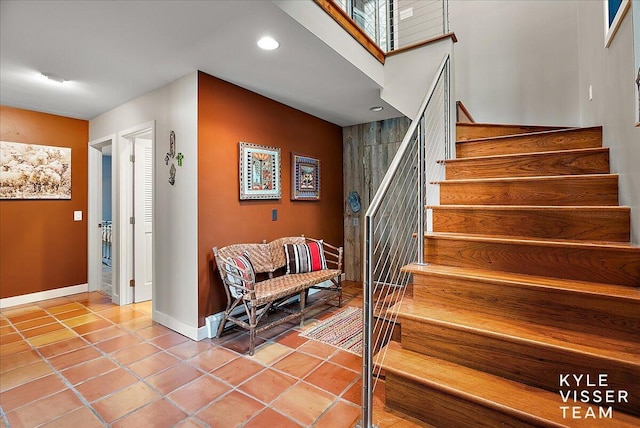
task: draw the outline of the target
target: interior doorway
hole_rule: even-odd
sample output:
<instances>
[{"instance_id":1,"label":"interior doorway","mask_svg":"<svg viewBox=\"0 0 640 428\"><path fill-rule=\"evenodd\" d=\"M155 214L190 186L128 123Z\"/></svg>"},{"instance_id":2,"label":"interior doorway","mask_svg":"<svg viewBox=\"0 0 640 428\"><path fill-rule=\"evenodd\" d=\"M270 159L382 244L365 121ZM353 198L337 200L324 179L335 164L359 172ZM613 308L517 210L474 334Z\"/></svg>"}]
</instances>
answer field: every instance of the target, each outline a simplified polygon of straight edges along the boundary
<instances>
[{"instance_id":1,"label":"interior doorway","mask_svg":"<svg viewBox=\"0 0 640 428\"><path fill-rule=\"evenodd\" d=\"M116 136L112 135L89 143L89 195L88 218L88 277L89 291L100 291L114 298L114 272L117 268L117 262L114 256L115 248L113 241L113 204L114 196L112 191L113 187L113 173L112 150Z\"/></svg>"},{"instance_id":2,"label":"interior doorway","mask_svg":"<svg viewBox=\"0 0 640 428\"><path fill-rule=\"evenodd\" d=\"M152 121L89 143L89 208L88 213L89 235L89 291L99 291L108 292L109 268L111 276L111 296L114 303L124 305L151 300L153 295L153 153L156 123ZM103 177L109 175L103 170L111 168L109 187ZM110 208L103 197L111 191ZM112 218L106 217L108 208ZM105 282L103 286L103 271Z\"/></svg>"},{"instance_id":3,"label":"interior doorway","mask_svg":"<svg viewBox=\"0 0 640 428\"><path fill-rule=\"evenodd\" d=\"M119 259L122 268L120 279L121 304L138 303L152 299L153 289L153 152L155 133L155 122L150 122L119 133L118 141L119 151L119 179L118 198L120 202L119 221L122 226L119 231L121 253Z\"/></svg>"},{"instance_id":4,"label":"interior doorway","mask_svg":"<svg viewBox=\"0 0 640 428\"><path fill-rule=\"evenodd\" d=\"M112 144L102 147L101 196L102 210L101 223L101 280L100 291L110 296L113 294L113 259L112 236L113 225L112 204Z\"/></svg>"}]
</instances>

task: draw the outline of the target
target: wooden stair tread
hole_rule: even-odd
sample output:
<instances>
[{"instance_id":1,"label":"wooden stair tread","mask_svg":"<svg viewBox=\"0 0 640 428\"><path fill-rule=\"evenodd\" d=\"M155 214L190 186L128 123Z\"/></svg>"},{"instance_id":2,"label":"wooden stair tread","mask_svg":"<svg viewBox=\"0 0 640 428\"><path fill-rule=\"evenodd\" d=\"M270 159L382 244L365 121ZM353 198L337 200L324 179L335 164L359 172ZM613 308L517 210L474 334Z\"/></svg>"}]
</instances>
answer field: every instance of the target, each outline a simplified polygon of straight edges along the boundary
<instances>
[{"instance_id":1,"label":"wooden stair tread","mask_svg":"<svg viewBox=\"0 0 640 428\"><path fill-rule=\"evenodd\" d=\"M488 407L493 407L504 413L511 414L537 426L566 426L570 424L576 426L589 426L588 420L575 420L563 418L559 406L579 404L572 401L563 404L560 394L533 387L453 363L404 349L396 342L391 341L378 355L384 357L384 361L376 357L376 363L386 371L429 387L440 390L457 397ZM640 419L614 410L614 420L619 427L639 427ZM593 422L591 426L600 426L601 421Z\"/></svg>"},{"instance_id":2,"label":"wooden stair tread","mask_svg":"<svg viewBox=\"0 0 640 428\"><path fill-rule=\"evenodd\" d=\"M577 248L612 249L626 251L633 253L636 252L640 258L640 247L635 246L630 243L612 242L601 242L570 240L561 240L519 237L503 236L505 237L498 236L476 235L437 232L424 233L426 237L430 237L462 241L496 243L506 243L525 244L537 246L543 246L567 248Z\"/></svg>"},{"instance_id":3,"label":"wooden stair tread","mask_svg":"<svg viewBox=\"0 0 640 428\"><path fill-rule=\"evenodd\" d=\"M547 129L570 129L574 127L560 126L532 125L511 124L497 123L475 122L458 122L455 126L484 127L509 128L514 128Z\"/></svg>"},{"instance_id":4,"label":"wooden stair tread","mask_svg":"<svg viewBox=\"0 0 640 428\"><path fill-rule=\"evenodd\" d=\"M564 175L519 177L462 179L446 180L434 183L439 185L441 205L539 205L546 206L550 205L611 206L619 206L618 185L618 174L585 174L583 175Z\"/></svg>"},{"instance_id":5,"label":"wooden stair tread","mask_svg":"<svg viewBox=\"0 0 640 428\"><path fill-rule=\"evenodd\" d=\"M530 181L535 182L539 182L559 180L572 180L576 181L596 179L596 180L605 179L613 179L618 180L618 174L583 174L579 175L567 175L543 176L521 177L493 178L467 179L461 179L447 180L431 182L431 184L461 184L468 183L472 184L479 183L492 183L525 182Z\"/></svg>"},{"instance_id":6,"label":"wooden stair tread","mask_svg":"<svg viewBox=\"0 0 640 428\"><path fill-rule=\"evenodd\" d=\"M598 206L571 206L549 205L548 206L540 205L531 206L525 205L471 205L459 205L451 204L449 205L428 205L424 207L427 209L478 209L503 210L508 211L528 209L529 210L552 210L573 211L577 210L590 211L596 210L617 211L630 211L630 207L626 206L612 206L608 205Z\"/></svg>"},{"instance_id":7,"label":"wooden stair tread","mask_svg":"<svg viewBox=\"0 0 640 428\"><path fill-rule=\"evenodd\" d=\"M565 133L578 132L588 130L597 130L602 128L598 126L596 127L589 127L583 128L579 127L567 128L562 128L558 129L541 131L526 133L517 134L505 135L490 137L480 138L469 140L461 141L462 144L477 142L494 141L506 140L511 139L525 137L542 137L550 135L559 135Z\"/></svg>"},{"instance_id":8,"label":"wooden stair tread","mask_svg":"<svg viewBox=\"0 0 640 428\"><path fill-rule=\"evenodd\" d=\"M414 274L430 274L440 276L446 276L472 278L477 280L514 286L547 288L571 293L588 294L608 299L619 299L632 300L640 303L640 288L635 288L609 284L537 276L472 268L447 266L432 264L418 264L414 263L403 267L404 271Z\"/></svg>"},{"instance_id":9,"label":"wooden stair tread","mask_svg":"<svg viewBox=\"0 0 640 428\"><path fill-rule=\"evenodd\" d=\"M488 234L464 232L465 233L446 231L435 231L426 236L439 237L446 236L457 237L480 238L484 238L500 240L500 242L509 241L513 243L521 243L525 242L540 245L547 243L566 243L587 244L584 248L598 248L603 249L607 247L611 249L630 248L637 248L627 241L622 241L606 240L600 241L591 239L585 240L576 239L536 237L528 235L498 234L494 233Z\"/></svg>"},{"instance_id":10,"label":"wooden stair tread","mask_svg":"<svg viewBox=\"0 0 640 428\"><path fill-rule=\"evenodd\" d=\"M504 124L477 123L472 121L470 122L456 122L456 141L461 142L466 140L501 135L511 135L551 130L567 129L567 127L557 126L524 125Z\"/></svg>"},{"instance_id":11,"label":"wooden stair tread","mask_svg":"<svg viewBox=\"0 0 640 428\"><path fill-rule=\"evenodd\" d=\"M398 304L388 310L397 312L398 318L448 326L452 328L468 331L487 337L499 337L513 342L528 343L534 343L543 346L579 353L594 355L620 363L627 364L640 369L640 343L634 343L614 338L579 332L560 329L540 324L488 315L456 308L447 308L434 305L425 305L412 300Z\"/></svg>"},{"instance_id":12,"label":"wooden stair tread","mask_svg":"<svg viewBox=\"0 0 640 428\"><path fill-rule=\"evenodd\" d=\"M456 142L456 157L460 158L507 154L545 152L572 149L591 148L602 147L602 127L591 127L589 128L573 128L507 135L502 135L491 137L468 139Z\"/></svg>"},{"instance_id":13,"label":"wooden stair tread","mask_svg":"<svg viewBox=\"0 0 640 428\"><path fill-rule=\"evenodd\" d=\"M506 154L481 156L459 158L442 160L436 161L445 165L482 160L505 159L516 158L514 159L527 158L541 156L549 156L561 154L599 153L604 153L609 151L609 148L601 147L594 148L582 148L578 149L556 150L539 152Z\"/></svg>"}]
</instances>

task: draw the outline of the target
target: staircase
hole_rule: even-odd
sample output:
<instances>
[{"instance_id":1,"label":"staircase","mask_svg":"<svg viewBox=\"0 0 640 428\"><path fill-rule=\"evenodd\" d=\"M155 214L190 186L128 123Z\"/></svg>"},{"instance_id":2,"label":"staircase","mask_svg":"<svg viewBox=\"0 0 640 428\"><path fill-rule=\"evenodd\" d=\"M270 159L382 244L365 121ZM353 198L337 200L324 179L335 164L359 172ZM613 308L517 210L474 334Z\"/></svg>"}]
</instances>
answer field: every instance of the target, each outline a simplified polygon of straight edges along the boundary
<instances>
[{"instance_id":1,"label":"staircase","mask_svg":"<svg viewBox=\"0 0 640 428\"><path fill-rule=\"evenodd\" d=\"M434 232L425 236L425 265L414 264L403 268L413 274L413 298L398 304L401 342L391 341L380 354L387 357L376 362L386 375L386 406L438 427L531 426L640 427L640 248L629 245L630 209L618 206L617 175L609 173L609 151L602 147L602 130L598 127L581 129L460 123L457 127L457 159L446 161L446 179L440 183L440 206L432 207Z\"/></svg>"}]
</instances>

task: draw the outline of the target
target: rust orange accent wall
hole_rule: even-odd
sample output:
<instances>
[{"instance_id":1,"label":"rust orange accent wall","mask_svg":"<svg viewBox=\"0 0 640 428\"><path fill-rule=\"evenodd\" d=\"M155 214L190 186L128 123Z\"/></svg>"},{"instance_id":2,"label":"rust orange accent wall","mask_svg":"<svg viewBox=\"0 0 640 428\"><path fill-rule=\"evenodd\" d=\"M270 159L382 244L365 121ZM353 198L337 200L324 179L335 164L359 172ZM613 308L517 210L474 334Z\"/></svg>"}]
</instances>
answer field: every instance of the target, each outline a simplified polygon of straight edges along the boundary
<instances>
[{"instance_id":1,"label":"rust orange accent wall","mask_svg":"<svg viewBox=\"0 0 640 428\"><path fill-rule=\"evenodd\" d=\"M203 326L205 317L223 310L226 302L217 272L213 271L212 246L219 247L234 243L267 241L284 236L304 235L323 239L327 242L339 246L343 245L342 156L342 128L209 75L200 72L198 78L198 213L199 325ZM239 141L280 148L282 198L278 200L261 200L239 201ZM321 201L291 201L290 155L291 151L321 159ZM271 221L272 209L277 209L277 221Z\"/></svg>"},{"instance_id":2,"label":"rust orange accent wall","mask_svg":"<svg viewBox=\"0 0 640 428\"><path fill-rule=\"evenodd\" d=\"M0 139L5 141L55 146L72 147L72 200L0 200L0 298L10 297L87 283L87 206L88 160L88 121L0 106ZM73 222L73 213L77 210L83 211L83 221Z\"/></svg>"}]
</instances>

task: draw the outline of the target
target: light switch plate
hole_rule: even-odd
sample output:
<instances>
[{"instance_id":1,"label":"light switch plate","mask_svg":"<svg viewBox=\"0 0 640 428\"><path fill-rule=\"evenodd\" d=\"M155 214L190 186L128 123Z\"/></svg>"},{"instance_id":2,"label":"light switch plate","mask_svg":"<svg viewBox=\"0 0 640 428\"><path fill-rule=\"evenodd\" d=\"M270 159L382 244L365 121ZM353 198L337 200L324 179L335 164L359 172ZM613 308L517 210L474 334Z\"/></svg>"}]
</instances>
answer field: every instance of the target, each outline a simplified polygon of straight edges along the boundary
<instances>
[{"instance_id":1,"label":"light switch plate","mask_svg":"<svg viewBox=\"0 0 640 428\"><path fill-rule=\"evenodd\" d=\"M74 211L74 221L82 221L83 215L82 211Z\"/></svg>"}]
</instances>

